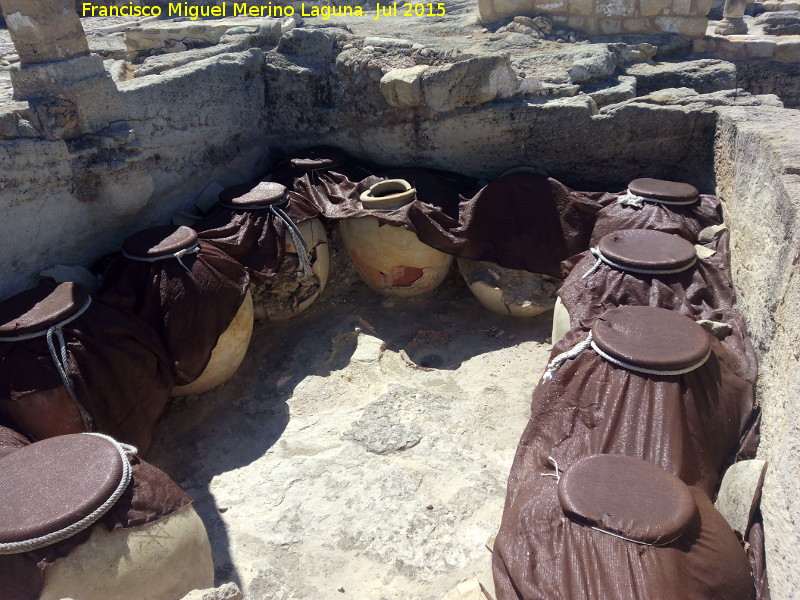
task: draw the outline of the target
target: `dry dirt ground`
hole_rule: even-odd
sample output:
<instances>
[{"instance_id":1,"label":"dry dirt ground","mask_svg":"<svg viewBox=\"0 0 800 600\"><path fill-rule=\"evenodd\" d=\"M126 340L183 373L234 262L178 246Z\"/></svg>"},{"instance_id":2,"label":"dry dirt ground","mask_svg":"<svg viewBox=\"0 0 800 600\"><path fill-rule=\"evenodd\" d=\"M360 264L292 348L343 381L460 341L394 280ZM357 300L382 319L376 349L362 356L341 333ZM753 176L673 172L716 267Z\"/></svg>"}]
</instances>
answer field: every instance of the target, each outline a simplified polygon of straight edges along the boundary
<instances>
[{"instance_id":1,"label":"dry dirt ground","mask_svg":"<svg viewBox=\"0 0 800 600\"><path fill-rule=\"evenodd\" d=\"M473 298L456 269L434 293L417 299L387 299L372 292L358 279L334 236L331 281L322 298L306 313L288 322L257 324L245 362L235 377L223 386L202 396L176 401L160 424L157 442L149 458L173 476L192 496L211 537L218 583L236 581L248 598L439 599L461 580L477 576L491 593L489 546L499 526L508 472L519 437L528 417L531 392L547 361L552 312L530 320L493 315Z\"/></svg>"}]
</instances>

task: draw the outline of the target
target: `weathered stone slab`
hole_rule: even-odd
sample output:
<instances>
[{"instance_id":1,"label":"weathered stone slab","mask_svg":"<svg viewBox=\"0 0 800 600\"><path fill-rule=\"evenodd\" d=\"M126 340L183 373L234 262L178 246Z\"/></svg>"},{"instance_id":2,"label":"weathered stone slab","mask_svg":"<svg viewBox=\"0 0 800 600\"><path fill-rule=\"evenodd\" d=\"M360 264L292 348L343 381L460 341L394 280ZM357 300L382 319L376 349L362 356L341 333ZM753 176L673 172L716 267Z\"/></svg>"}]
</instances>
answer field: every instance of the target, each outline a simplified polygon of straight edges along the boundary
<instances>
[{"instance_id":1,"label":"weathered stone slab","mask_svg":"<svg viewBox=\"0 0 800 600\"><path fill-rule=\"evenodd\" d=\"M715 505L728 522L733 530L738 532L742 537L746 535L761 497L761 488L763 484L768 464L763 460L747 460L735 463L726 472L722 481Z\"/></svg>"},{"instance_id":2,"label":"weathered stone slab","mask_svg":"<svg viewBox=\"0 0 800 600\"><path fill-rule=\"evenodd\" d=\"M626 73L635 77L637 81L637 90L640 95L649 93L659 89L684 87L693 89L700 93L707 93L724 89L732 89L736 87L737 79L736 66L732 63L716 59L702 59L701 60L674 62L663 62L652 64L642 63L633 65L627 68Z\"/></svg>"},{"instance_id":3,"label":"weathered stone slab","mask_svg":"<svg viewBox=\"0 0 800 600\"><path fill-rule=\"evenodd\" d=\"M408 108L422 106L424 102L422 94L422 77L431 67L424 65L418 65L414 67L399 69L394 69L386 73L380 81L380 87L381 93L391 107Z\"/></svg>"},{"instance_id":4,"label":"weathered stone slab","mask_svg":"<svg viewBox=\"0 0 800 600\"><path fill-rule=\"evenodd\" d=\"M5 15L7 25L21 62L31 64L58 61L88 54L90 49L72 0L49 0L45 2L37 0L1 0L0 5Z\"/></svg>"},{"instance_id":5,"label":"weathered stone slab","mask_svg":"<svg viewBox=\"0 0 800 600\"><path fill-rule=\"evenodd\" d=\"M472 58L441 67L433 67L425 72L422 78L422 92L425 103L431 110L442 112L465 106L473 106L512 96L519 86L516 75L510 64L509 56L486 55Z\"/></svg>"}]
</instances>

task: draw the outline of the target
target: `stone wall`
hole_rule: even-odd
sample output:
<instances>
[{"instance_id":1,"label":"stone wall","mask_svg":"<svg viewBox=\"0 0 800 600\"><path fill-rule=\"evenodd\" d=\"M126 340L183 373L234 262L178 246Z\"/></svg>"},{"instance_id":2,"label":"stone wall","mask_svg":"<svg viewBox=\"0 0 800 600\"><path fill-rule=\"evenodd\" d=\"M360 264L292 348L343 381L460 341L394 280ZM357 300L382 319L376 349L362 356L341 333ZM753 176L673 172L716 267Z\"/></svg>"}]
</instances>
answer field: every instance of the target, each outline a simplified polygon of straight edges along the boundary
<instances>
[{"instance_id":1,"label":"stone wall","mask_svg":"<svg viewBox=\"0 0 800 600\"><path fill-rule=\"evenodd\" d=\"M652 34L668 33L679 34L687 38L699 38L705 34L708 23L707 15L711 7L711 0L479 0L478 5L481 19L485 22L494 22L520 15L551 15L556 24L589 33L607 35L647 33Z\"/></svg>"},{"instance_id":2,"label":"stone wall","mask_svg":"<svg viewBox=\"0 0 800 600\"><path fill-rule=\"evenodd\" d=\"M726 220L731 229L733 275L738 297L738 308L744 313L760 362L758 400L763 409L762 433L759 457L769 462L761 503L766 535L768 572L772 599L796 599L800 583L799 560L800 521L797 517L797 501L800 490L800 415L796 409L800 392L800 185L800 142L796 134L800 127L800 115L796 111L768 108L748 109L726 108L720 110L716 139L716 175L719 195L726 203Z\"/></svg>"}]
</instances>

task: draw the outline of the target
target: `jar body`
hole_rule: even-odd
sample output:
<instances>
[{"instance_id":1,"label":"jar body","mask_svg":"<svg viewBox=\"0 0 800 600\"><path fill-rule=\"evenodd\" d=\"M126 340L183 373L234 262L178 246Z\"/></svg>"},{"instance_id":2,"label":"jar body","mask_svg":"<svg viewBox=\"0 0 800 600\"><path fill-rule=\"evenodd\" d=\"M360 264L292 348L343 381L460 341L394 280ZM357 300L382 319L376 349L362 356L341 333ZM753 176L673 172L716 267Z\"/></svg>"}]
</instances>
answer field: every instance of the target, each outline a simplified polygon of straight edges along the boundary
<instances>
[{"instance_id":1,"label":"jar body","mask_svg":"<svg viewBox=\"0 0 800 600\"><path fill-rule=\"evenodd\" d=\"M330 265L328 237L322 222L318 219L309 219L296 224L307 246L312 274L304 274L300 269L297 250L291 236L287 233L285 237L285 255L279 271L275 276L263 281L251 281L250 290L253 297L255 320L284 321L297 315L308 309L325 289L329 275Z\"/></svg>"},{"instance_id":2,"label":"jar body","mask_svg":"<svg viewBox=\"0 0 800 600\"><path fill-rule=\"evenodd\" d=\"M557 297L553 312L553 321L551 339L553 345L559 342L567 333L571 327L571 318L567 309L559 297Z\"/></svg>"},{"instance_id":3,"label":"jar body","mask_svg":"<svg viewBox=\"0 0 800 600\"><path fill-rule=\"evenodd\" d=\"M458 258L459 268L465 281L474 295L486 308L498 314L522 317L533 317L552 309L556 301L556 293L561 284L560 280L547 275L502 267L496 263Z\"/></svg>"},{"instance_id":4,"label":"jar body","mask_svg":"<svg viewBox=\"0 0 800 600\"><path fill-rule=\"evenodd\" d=\"M452 264L453 257L421 242L414 233L404 228L381 223L374 217L348 219L341 221L339 227L346 250L364 282L372 289L384 295L403 297L410 297L430 292L440 285L447 275Z\"/></svg>"},{"instance_id":5,"label":"jar body","mask_svg":"<svg viewBox=\"0 0 800 600\"><path fill-rule=\"evenodd\" d=\"M240 307L228 327L220 336L212 352L209 362L202 374L194 381L186 385L174 387L172 392L174 396L179 396L204 393L222 384L232 377L238 369L247 351L252 333L254 321L252 296L248 290Z\"/></svg>"},{"instance_id":6,"label":"jar body","mask_svg":"<svg viewBox=\"0 0 800 600\"><path fill-rule=\"evenodd\" d=\"M63 435L88 431L79 406L65 386L61 385L52 389L34 391L30 393L18 396L14 399L5 399L0 402L0 413L19 430L37 440Z\"/></svg>"},{"instance_id":7,"label":"jar body","mask_svg":"<svg viewBox=\"0 0 800 600\"><path fill-rule=\"evenodd\" d=\"M124 529L118 528L111 531L99 524L94 527L88 540L64 557L57 560L45 570L45 582L38 600L55 600L63 598L78 598L85 600L178 600L194 589L206 589L214 586L214 572L210 545L204 525L193 508L186 507L164 518L142 526Z\"/></svg>"}]
</instances>

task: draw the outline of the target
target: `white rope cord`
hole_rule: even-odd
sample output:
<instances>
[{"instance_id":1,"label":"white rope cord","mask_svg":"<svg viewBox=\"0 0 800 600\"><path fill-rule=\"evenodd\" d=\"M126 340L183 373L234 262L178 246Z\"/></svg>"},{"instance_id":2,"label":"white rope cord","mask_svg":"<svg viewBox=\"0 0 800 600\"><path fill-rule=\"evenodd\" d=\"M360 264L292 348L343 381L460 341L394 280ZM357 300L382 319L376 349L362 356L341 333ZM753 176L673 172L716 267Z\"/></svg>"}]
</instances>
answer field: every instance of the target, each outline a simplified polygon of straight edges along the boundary
<instances>
[{"instance_id":1,"label":"white rope cord","mask_svg":"<svg viewBox=\"0 0 800 600\"><path fill-rule=\"evenodd\" d=\"M144 257L133 255L123 251L123 256L134 261L145 262L151 263L176 258L178 262L188 274L192 271L183 263L182 258L187 255L192 254L196 254L200 252L199 240L192 246L174 253L156 257Z\"/></svg>"},{"instance_id":2,"label":"white rope cord","mask_svg":"<svg viewBox=\"0 0 800 600\"><path fill-rule=\"evenodd\" d=\"M668 205L683 206L691 205L697 202L698 198L690 200L672 201L637 195L633 193L628 189L625 194L619 197L617 201L620 205L629 207L642 208L645 202Z\"/></svg>"},{"instance_id":3,"label":"white rope cord","mask_svg":"<svg viewBox=\"0 0 800 600\"><path fill-rule=\"evenodd\" d=\"M645 542L626 537L616 533L594 526L586 525L578 524L599 532L630 542L646 546L665 546L672 543L681 537L682 533L678 533L675 537L667 541L651 542Z\"/></svg>"},{"instance_id":4,"label":"white rope cord","mask_svg":"<svg viewBox=\"0 0 800 600\"><path fill-rule=\"evenodd\" d=\"M593 273L604 263L618 270L639 274L656 275L666 275L679 273L687 270L691 268L696 264L697 256L693 257L690 263L682 267L671 269L644 269L632 267L618 263L610 259L603 254L598 247L593 247L589 250L598 259L595 263L580 279L584 279Z\"/></svg>"},{"instance_id":5,"label":"white rope cord","mask_svg":"<svg viewBox=\"0 0 800 600\"><path fill-rule=\"evenodd\" d=\"M267 210L286 225L288 232L297 251L299 264L301 270L305 275L309 276L313 275L308 245L300 230L294 222L282 208L289 200L288 193L279 204L272 204L261 206L244 207L221 203L219 204L224 208L235 210Z\"/></svg>"},{"instance_id":6,"label":"white rope cord","mask_svg":"<svg viewBox=\"0 0 800 600\"><path fill-rule=\"evenodd\" d=\"M562 363L577 356L592 344L592 334L590 331L587 338L570 349L558 355L551 360L547 367L542 379L543 382L549 381L560 367Z\"/></svg>"},{"instance_id":7,"label":"white rope cord","mask_svg":"<svg viewBox=\"0 0 800 600\"><path fill-rule=\"evenodd\" d=\"M78 406L87 429L91 429L92 421L89 414L79 401L68 373L68 362L66 342L63 335L62 328L77 319L84 314L91 304L91 298L87 298L85 304L75 313L66 319L50 327L46 330L12 337L0 337L0 343L9 343L34 339L40 337L45 337L55 366L69 394ZM54 335L58 344L58 352L53 341Z\"/></svg>"},{"instance_id":8,"label":"white rope cord","mask_svg":"<svg viewBox=\"0 0 800 600\"><path fill-rule=\"evenodd\" d=\"M555 478L557 483L560 482L560 471L563 471L559 467L557 462L554 458L549 456L547 461L554 466L555 473L540 473L541 476L546 477L551 477Z\"/></svg>"},{"instance_id":9,"label":"white rope cord","mask_svg":"<svg viewBox=\"0 0 800 600\"><path fill-rule=\"evenodd\" d=\"M628 363L611 356L600 349L592 338L592 333L590 332L586 339L576 345L569 350L562 353L553 358L549 364L542 378L543 382L549 381L565 361L574 358L588 348L594 350L600 357L613 364L628 370L646 374L668 376L686 374L700 367L707 361L711 354L710 348L703 358L696 363L684 368L672 370L661 370L649 369Z\"/></svg>"},{"instance_id":10,"label":"white rope cord","mask_svg":"<svg viewBox=\"0 0 800 600\"><path fill-rule=\"evenodd\" d=\"M668 376L673 375L679 375L688 373L700 367L707 361L711 354L710 348L703 358L696 363L690 366L684 368L672 370L659 370L643 368L620 360L611 356L604 352L592 341L591 346L594 351L605 360L628 370L634 371L647 374Z\"/></svg>"},{"instance_id":11,"label":"white rope cord","mask_svg":"<svg viewBox=\"0 0 800 600\"><path fill-rule=\"evenodd\" d=\"M109 436L96 433L85 433L84 435L91 435L105 439L114 445L122 457L123 471L121 479L117 487L108 499L100 506L91 513L79 521L60 530L33 539L16 542L0 543L0 555L24 553L51 545L64 540L89 527L104 515L112 507L125 491L131 481L132 471L129 456L136 454L137 448L126 444L121 444Z\"/></svg>"}]
</instances>

